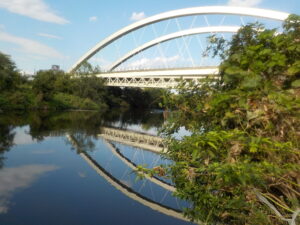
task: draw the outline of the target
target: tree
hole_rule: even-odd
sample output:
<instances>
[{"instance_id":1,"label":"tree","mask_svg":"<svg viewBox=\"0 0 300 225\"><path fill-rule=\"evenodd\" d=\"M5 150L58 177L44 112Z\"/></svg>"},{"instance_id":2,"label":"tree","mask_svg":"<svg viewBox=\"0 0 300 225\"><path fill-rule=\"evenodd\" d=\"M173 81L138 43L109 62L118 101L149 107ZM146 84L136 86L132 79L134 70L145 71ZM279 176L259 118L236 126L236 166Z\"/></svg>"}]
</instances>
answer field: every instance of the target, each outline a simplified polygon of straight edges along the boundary
<instances>
[{"instance_id":1,"label":"tree","mask_svg":"<svg viewBox=\"0 0 300 225\"><path fill-rule=\"evenodd\" d=\"M266 29L261 24L249 24L240 29L230 42L218 37L211 37L212 46L209 50L214 56L219 55L223 60L220 67L220 80L209 79L201 85L181 86L177 95L170 93L165 97L165 106L171 110L176 110L164 130L168 136L183 126L193 134L180 140L169 138L167 157L175 162L170 166L165 168L166 174L171 176L177 188L176 195L192 203L192 207L185 210L186 216L195 221L205 221L210 224L286 224L285 218L290 218L300 207L300 63L300 17L292 14L284 23L282 33Z\"/></svg>"},{"instance_id":2,"label":"tree","mask_svg":"<svg viewBox=\"0 0 300 225\"><path fill-rule=\"evenodd\" d=\"M73 84L72 85L72 94L73 94L82 98L88 98L94 101L99 104L101 104L105 103L105 99L104 99L107 93L107 92L106 88L104 84L104 80L95 76L96 75L91 75L87 76L79 77L72 79Z\"/></svg>"},{"instance_id":3,"label":"tree","mask_svg":"<svg viewBox=\"0 0 300 225\"><path fill-rule=\"evenodd\" d=\"M40 101L48 101L52 99L53 95L57 90L57 88L56 84L60 87L61 86L56 83L59 77L64 77L64 72L62 71L45 70L42 70L38 71L32 83L32 87L34 91L39 97Z\"/></svg>"},{"instance_id":4,"label":"tree","mask_svg":"<svg viewBox=\"0 0 300 225\"><path fill-rule=\"evenodd\" d=\"M81 76L86 76L88 75L101 73L101 70L99 66L93 67L93 65L86 61L85 62L84 61L76 71L75 74Z\"/></svg>"},{"instance_id":5,"label":"tree","mask_svg":"<svg viewBox=\"0 0 300 225\"><path fill-rule=\"evenodd\" d=\"M14 88L20 83L21 79L19 72L18 72L14 63L10 58L10 57L0 52L0 91L8 90Z\"/></svg>"}]
</instances>

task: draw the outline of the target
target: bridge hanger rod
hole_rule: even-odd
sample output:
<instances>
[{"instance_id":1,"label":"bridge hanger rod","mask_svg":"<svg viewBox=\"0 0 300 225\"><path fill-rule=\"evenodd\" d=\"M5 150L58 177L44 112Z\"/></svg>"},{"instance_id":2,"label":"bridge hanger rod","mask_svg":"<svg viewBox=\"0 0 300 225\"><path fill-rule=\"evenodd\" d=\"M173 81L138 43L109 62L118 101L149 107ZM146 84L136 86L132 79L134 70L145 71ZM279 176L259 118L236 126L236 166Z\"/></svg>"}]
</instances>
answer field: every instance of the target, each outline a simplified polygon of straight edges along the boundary
<instances>
[{"instance_id":1,"label":"bridge hanger rod","mask_svg":"<svg viewBox=\"0 0 300 225\"><path fill-rule=\"evenodd\" d=\"M286 19L290 15L287 13L277 11L269 10L254 8L243 7L221 6L208 6L206 7L200 7L188 8L170 11L155 15L136 22L119 30L108 37L101 41L79 59L69 70L69 72L74 72L82 63L90 58L103 48L119 38L129 33L142 27L168 19L176 18L186 16L200 15L211 14L223 14L240 15L258 17L265 18L282 21Z\"/></svg>"},{"instance_id":2,"label":"bridge hanger rod","mask_svg":"<svg viewBox=\"0 0 300 225\"><path fill-rule=\"evenodd\" d=\"M194 35L206 33L215 33L224 32L233 33L237 32L240 27L238 26L212 26L210 27L203 27L190 29L172 33L155 39L144 44L137 48L136 48L125 55L119 59L110 66L108 70L111 71L113 70L126 61L132 57L154 46L164 42L172 40L172 39L181 38L185 36L189 36Z\"/></svg>"}]
</instances>

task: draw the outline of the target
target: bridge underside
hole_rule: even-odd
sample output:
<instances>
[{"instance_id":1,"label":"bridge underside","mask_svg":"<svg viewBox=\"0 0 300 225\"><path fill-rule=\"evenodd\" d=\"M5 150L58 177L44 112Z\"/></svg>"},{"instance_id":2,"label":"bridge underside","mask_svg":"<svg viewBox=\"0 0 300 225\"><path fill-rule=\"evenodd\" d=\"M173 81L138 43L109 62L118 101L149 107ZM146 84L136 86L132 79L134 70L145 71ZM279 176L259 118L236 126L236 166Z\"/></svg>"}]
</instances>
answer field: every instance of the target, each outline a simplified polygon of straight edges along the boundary
<instances>
[{"instance_id":1,"label":"bridge underside","mask_svg":"<svg viewBox=\"0 0 300 225\"><path fill-rule=\"evenodd\" d=\"M107 86L126 87L154 88L175 88L182 80L187 81L191 81L195 83L199 83L204 78L210 75L217 76L218 72L218 67L206 67L204 68L198 68L180 69L158 70L136 71L114 72L98 74L95 76L105 79Z\"/></svg>"}]
</instances>

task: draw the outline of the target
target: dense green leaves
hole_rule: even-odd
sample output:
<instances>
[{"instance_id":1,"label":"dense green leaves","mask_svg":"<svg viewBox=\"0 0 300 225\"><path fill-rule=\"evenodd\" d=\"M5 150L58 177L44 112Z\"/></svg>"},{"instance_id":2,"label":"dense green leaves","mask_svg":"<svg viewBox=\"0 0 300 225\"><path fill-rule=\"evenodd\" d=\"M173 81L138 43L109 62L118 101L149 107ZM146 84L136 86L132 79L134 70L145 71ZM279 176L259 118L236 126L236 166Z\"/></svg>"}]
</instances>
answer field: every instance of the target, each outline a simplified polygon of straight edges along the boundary
<instances>
[{"instance_id":1,"label":"dense green leaves","mask_svg":"<svg viewBox=\"0 0 300 225\"><path fill-rule=\"evenodd\" d=\"M119 108L123 109L134 108L144 109L149 108L159 108L159 102L164 91L159 89L122 88L116 87L107 87L103 79L95 76L102 71L97 67L94 68L90 63L86 62L79 68L76 74L68 74L59 70L42 70L38 71L33 80L29 82L17 72L15 65L8 56L0 53L0 110L17 110L40 109L62 110L69 109L89 109L105 111L109 108Z\"/></svg>"},{"instance_id":2,"label":"dense green leaves","mask_svg":"<svg viewBox=\"0 0 300 225\"><path fill-rule=\"evenodd\" d=\"M209 49L213 56L219 55L223 60L220 67L221 80L208 79L200 86L182 84L179 88L178 94L169 93L164 98L166 108L175 111L169 119L164 131L166 135L170 135L183 126L193 134L180 140L169 139L167 156L174 161L173 165L165 169L175 182L177 189L176 195L191 202L193 206L185 211L190 220L206 222L210 224L286 224L267 204L260 200L262 195L284 218L289 218L300 206L300 85L299 81L300 77L299 63L300 59L300 17L292 14L284 23L283 32L279 33L275 30L267 30L260 24L249 24L240 29L230 42L215 37L211 37L212 44Z\"/></svg>"},{"instance_id":3,"label":"dense green leaves","mask_svg":"<svg viewBox=\"0 0 300 225\"><path fill-rule=\"evenodd\" d=\"M6 55L0 52L0 91L8 90L9 89L14 88L20 83L21 79L20 75L17 70L15 65L11 59Z\"/></svg>"}]
</instances>

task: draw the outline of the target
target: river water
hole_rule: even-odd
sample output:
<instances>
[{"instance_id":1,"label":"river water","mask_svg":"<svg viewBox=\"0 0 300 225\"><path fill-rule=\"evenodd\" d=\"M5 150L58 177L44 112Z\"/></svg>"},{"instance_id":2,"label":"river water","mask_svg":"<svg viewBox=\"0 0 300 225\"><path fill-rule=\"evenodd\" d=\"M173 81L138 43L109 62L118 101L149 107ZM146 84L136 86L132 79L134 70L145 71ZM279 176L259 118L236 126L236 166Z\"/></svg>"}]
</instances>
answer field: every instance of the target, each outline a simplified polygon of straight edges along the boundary
<instances>
[{"instance_id":1,"label":"river water","mask_svg":"<svg viewBox=\"0 0 300 225\"><path fill-rule=\"evenodd\" d=\"M182 218L181 209L190 205L178 199L172 195L172 190L165 187L172 187L171 181L165 180L154 181L149 179L139 179L133 171L135 165L142 165L149 167L171 163L154 152L110 139L105 138L100 135L104 129L123 132L126 137L126 132L156 135L164 120L161 112L132 112L126 113L112 112L104 114L86 111L60 113L38 112L23 114L10 113L6 114L0 114L0 225L91 225L108 224L127 225L140 224L163 225L190 224Z\"/></svg>"}]
</instances>

